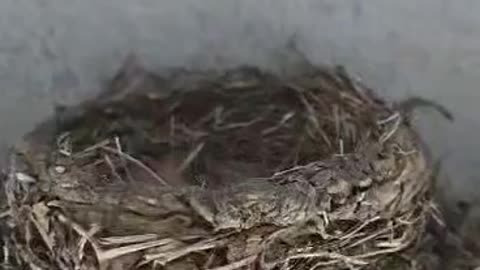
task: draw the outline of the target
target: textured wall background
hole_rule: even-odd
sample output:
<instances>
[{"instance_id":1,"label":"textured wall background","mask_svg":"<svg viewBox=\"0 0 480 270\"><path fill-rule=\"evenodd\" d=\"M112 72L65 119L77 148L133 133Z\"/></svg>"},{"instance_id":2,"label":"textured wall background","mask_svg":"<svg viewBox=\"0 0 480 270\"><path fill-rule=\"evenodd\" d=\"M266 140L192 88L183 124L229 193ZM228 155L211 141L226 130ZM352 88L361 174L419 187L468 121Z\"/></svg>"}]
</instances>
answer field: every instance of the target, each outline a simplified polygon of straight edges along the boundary
<instances>
[{"instance_id":1,"label":"textured wall background","mask_svg":"<svg viewBox=\"0 0 480 270\"><path fill-rule=\"evenodd\" d=\"M396 98L416 94L437 100L447 105L458 116L455 125L446 124L433 113L422 117L422 125L438 153L448 153L448 164L453 196L459 192L466 196L480 195L480 190L475 188L480 182L476 168L479 164L480 104L480 43L480 2L473 0L373 0L367 1L339 0L163 0L0 0L0 140L6 145L52 111L52 103L56 100L74 102L98 90L99 84L110 75L129 51L137 51L154 67L186 65L200 67L224 66L248 63L273 68L284 64L278 52L292 35L296 35L299 46L313 62L342 64L363 77L368 84Z\"/></svg>"}]
</instances>

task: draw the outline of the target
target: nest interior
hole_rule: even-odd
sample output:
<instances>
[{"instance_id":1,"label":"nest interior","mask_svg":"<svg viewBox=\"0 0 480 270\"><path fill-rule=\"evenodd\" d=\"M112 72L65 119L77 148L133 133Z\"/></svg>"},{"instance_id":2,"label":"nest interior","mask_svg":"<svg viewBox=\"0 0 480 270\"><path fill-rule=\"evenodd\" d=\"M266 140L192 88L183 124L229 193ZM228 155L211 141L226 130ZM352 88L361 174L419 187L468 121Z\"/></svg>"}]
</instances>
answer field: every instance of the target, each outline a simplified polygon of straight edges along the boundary
<instances>
[{"instance_id":1,"label":"nest interior","mask_svg":"<svg viewBox=\"0 0 480 270\"><path fill-rule=\"evenodd\" d=\"M163 76L151 73L129 60L100 96L79 105L59 110L57 115L41 124L15 146L4 185L6 196L5 229L10 232L5 240L4 265L22 265L31 269L200 269L410 269L416 260L410 253L418 246L427 218L436 210L430 198L432 170L427 151L410 122L407 107L386 102L340 68L313 68L301 75L282 77L247 67L221 72L176 71Z\"/></svg>"}]
</instances>

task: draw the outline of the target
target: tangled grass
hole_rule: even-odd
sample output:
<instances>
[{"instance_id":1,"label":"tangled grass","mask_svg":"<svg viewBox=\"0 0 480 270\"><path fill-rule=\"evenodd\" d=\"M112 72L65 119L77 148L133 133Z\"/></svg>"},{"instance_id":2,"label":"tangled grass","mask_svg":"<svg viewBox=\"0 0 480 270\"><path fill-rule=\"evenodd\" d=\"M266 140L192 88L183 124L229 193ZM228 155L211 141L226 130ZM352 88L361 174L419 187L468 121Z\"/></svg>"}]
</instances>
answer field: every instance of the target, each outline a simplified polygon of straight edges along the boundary
<instances>
[{"instance_id":1,"label":"tangled grass","mask_svg":"<svg viewBox=\"0 0 480 270\"><path fill-rule=\"evenodd\" d=\"M3 266L31 269L207 269L224 270L247 269L416 269L415 258L410 256L417 248L425 230L427 219L438 216L431 198L432 166L427 150L411 124L409 114L413 104L429 104L424 102L396 104L386 102L342 69L314 68L307 73L291 77L281 77L251 68L241 68L224 72L200 72L178 71L163 77L149 72L134 63L128 63L113 80L107 91L95 99L65 110L40 125L23 139L14 149L4 184L6 210L0 215L4 225Z\"/></svg>"}]
</instances>

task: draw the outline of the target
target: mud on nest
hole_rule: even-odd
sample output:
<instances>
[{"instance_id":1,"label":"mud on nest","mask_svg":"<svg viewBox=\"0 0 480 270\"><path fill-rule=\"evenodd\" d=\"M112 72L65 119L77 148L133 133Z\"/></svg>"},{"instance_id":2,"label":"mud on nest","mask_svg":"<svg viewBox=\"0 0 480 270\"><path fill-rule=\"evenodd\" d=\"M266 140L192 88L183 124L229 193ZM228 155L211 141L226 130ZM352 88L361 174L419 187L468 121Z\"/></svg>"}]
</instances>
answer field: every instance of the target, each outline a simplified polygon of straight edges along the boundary
<instances>
[{"instance_id":1,"label":"mud on nest","mask_svg":"<svg viewBox=\"0 0 480 270\"><path fill-rule=\"evenodd\" d=\"M301 75L281 77L251 68L240 68L224 72L204 72L176 71L163 76L150 73L134 62L128 61L103 93L94 99L62 111L27 135L14 149L5 183L7 212L2 217L9 232L4 240L5 265L22 265L31 269L153 269L304 269L382 269L386 262L413 264L414 259L403 256L415 248L434 209L430 196L432 168L426 150L410 123L408 103L390 105L340 68L313 68Z\"/></svg>"}]
</instances>

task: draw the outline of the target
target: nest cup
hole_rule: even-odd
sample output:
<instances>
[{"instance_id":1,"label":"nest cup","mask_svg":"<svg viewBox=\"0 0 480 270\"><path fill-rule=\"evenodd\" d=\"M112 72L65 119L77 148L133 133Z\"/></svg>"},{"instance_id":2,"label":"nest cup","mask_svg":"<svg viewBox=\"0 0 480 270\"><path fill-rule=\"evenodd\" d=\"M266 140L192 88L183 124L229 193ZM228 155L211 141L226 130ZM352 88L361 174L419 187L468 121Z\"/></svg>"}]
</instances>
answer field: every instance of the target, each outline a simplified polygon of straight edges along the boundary
<instances>
[{"instance_id":1,"label":"nest cup","mask_svg":"<svg viewBox=\"0 0 480 270\"><path fill-rule=\"evenodd\" d=\"M4 265L40 269L292 269L397 269L401 265L412 265L413 257L403 256L415 249L434 207L430 197L432 171L428 156L403 107L386 102L340 68L313 68L299 75L284 77L246 67L220 72L198 72L179 70L161 75L151 73L130 59L100 95L77 106L65 108L24 137L14 148L4 186L6 196L2 221L8 232L4 238Z\"/></svg>"}]
</instances>

